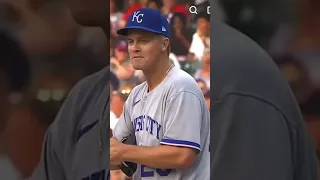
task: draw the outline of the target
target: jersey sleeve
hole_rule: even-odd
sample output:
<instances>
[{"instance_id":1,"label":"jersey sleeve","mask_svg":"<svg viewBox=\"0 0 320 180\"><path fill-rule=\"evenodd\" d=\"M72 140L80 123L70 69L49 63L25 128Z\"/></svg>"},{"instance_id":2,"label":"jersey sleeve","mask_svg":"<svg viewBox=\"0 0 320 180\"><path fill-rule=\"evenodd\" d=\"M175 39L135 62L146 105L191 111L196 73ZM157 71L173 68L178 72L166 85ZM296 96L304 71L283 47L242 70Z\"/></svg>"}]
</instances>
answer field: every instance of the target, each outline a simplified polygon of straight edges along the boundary
<instances>
[{"instance_id":1,"label":"jersey sleeve","mask_svg":"<svg viewBox=\"0 0 320 180\"><path fill-rule=\"evenodd\" d=\"M123 111L113 131L113 135L116 139L121 140L126 137L130 135L130 134L134 134L134 129L131 120L130 107L129 103L130 99L129 97L128 99L125 103L123 107Z\"/></svg>"},{"instance_id":2,"label":"jersey sleeve","mask_svg":"<svg viewBox=\"0 0 320 180\"><path fill-rule=\"evenodd\" d=\"M195 95L191 93L187 92L181 92L175 95L174 95L168 100L168 104L166 108L164 119L165 122L164 127L164 136L159 144L176 146L194 148L198 153L201 149L200 142L200 135L202 118L203 104L199 98Z\"/></svg>"},{"instance_id":3,"label":"jersey sleeve","mask_svg":"<svg viewBox=\"0 0 320 180\"><path fill-rule=\"evenodd\" d=\"M293 164L292 159L295 148L291 145L290 141L295 139L295 130L289 126L281 113L274 107L267 103L251 97L246 97L234 95L233 94L221 101L214 102L212 106L211 117L211 153L215 155L211 157L211 178L222 180L275 180L292 179L293 171ZM292 134L291 138L288 134Z\"/></svg>"}]
</instances>

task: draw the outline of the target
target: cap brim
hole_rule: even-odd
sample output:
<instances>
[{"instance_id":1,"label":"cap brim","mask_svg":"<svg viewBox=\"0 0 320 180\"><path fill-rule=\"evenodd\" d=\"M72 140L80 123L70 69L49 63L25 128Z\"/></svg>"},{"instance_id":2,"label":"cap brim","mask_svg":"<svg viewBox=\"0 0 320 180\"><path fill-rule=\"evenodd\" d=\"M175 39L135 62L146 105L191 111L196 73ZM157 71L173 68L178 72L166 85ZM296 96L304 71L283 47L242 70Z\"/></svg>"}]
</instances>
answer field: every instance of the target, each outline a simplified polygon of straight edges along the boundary
<instances>
[{"instance_id":1,"label":"cap brim","mask_svg":"<svg viewBox=\"0 0 320 180\"><path fill-rule=\"evenodd\" d=\"M142 30L158 34L161 34L167 37L168 36L164 33L161 33L158 31L144 27L136 26L131 26L129 27L123 28L118 30L117 33L118 35L127 36L128 36L129 29L130 30Z\"/></svg>"}]
</instances>

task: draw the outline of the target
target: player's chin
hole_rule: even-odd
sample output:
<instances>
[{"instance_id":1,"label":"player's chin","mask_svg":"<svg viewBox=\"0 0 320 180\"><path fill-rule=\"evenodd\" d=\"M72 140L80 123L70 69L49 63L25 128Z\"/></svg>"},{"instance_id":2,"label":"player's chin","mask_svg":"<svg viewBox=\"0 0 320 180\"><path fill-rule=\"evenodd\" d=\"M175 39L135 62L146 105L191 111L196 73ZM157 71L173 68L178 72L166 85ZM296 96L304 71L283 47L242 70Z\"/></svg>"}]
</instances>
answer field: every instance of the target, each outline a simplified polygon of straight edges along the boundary
<instances>
[{"instance_id":1,"label":"player's chin","mask_svg":"<svg viewBox=\"0 0 320 180\"><path fill-rule=\"evenodd\" d=\"M132 67L136 70L143 70L143 66L138 64L133 64L132 62Z\"/></svg>"},{"instance_id":2,"label":"player's chin","mask_svg":"<svg viewBox=\"0 0 320 180\"><path fill-rule=\"evenodd\" d=\"M142 59L133 59L131 60L132 66L135 70L142 70L144 66L144 63L140 60Z\"/></svg>"}]
</instances>

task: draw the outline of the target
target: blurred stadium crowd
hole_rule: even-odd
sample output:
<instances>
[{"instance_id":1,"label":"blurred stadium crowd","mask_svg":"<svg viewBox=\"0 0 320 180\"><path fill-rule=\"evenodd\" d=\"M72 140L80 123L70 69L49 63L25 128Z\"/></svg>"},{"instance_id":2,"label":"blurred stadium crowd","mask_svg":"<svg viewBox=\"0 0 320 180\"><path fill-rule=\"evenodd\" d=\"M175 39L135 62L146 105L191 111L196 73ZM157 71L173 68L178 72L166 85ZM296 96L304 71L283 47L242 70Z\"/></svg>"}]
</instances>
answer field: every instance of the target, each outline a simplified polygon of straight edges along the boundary
<instances>
[{"instance_id":1,"label":"blurred stadium crowd","mask_svg":"<svg viewBox=\"0 0 320 180\"><path fill-rule=\"evenodd\" d=\"M8 98L11 104L10 113L3 132L0 137L0 176L10 180L19 180L23 177L29 176L38 161L44 134L47 128L54 118L71 87L80 79L99 70L110 62L112 71L111 80L111 126L113 127L122 111L123 104L134 86L142 82L144 78L142 73L133 69L128 58L126 39L122 37L117 36L116 31L119 27L123 27L130 13L142 7L148 7L158 9L167 17L171 27L171 51L170 58L175 65L188 72L196 79L206 98L209 106L210 98L208 92L210 88L210 35L209 31L210 21L207 11L209 4L208 0L110 0L110 12L111 34L110 41L106 39L102 31L96 28L80 27L73 21L64 0L42 0L38 1L24 0L15 1L9 0L0 0L0 43L1 50L0 59L4 64L21 63L21 68L9 70L11 81L11 93ZM318 149L320 149L320 57L320 3L316 0L211 0L211 17L218 21L224 21L252 38L269 52L290 84L299 102L311 134ZM197 14L189 12L189 6L197 6ZM13 42L5 41L5 36L9 37ZM26 71L24 67L30 67L30 71ZM29 63L22 63L25 58ZM20 47L21 51L14 47Z\"/></svg>"}]
</instances>

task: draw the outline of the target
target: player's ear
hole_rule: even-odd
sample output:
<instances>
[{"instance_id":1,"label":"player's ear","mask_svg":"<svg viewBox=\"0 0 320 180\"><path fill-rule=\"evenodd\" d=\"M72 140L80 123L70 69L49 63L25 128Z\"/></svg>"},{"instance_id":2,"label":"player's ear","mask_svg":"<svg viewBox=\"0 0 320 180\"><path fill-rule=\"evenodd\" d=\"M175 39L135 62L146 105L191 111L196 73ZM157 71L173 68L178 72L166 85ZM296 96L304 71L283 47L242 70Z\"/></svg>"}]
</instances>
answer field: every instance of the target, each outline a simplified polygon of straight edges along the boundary
<instances>
[{"instance_id":1,"label":"player's ear","mask_svg":"<svg viewBox=\"0 0 320 180\"><path fill-rule=\"evenodd\" d=\"M168 47L169 47L169 43L170 43L168 38L164 37L166 38L163 38L162 49L162 51L167 51Z\"/></svg>"}]
</instances>

